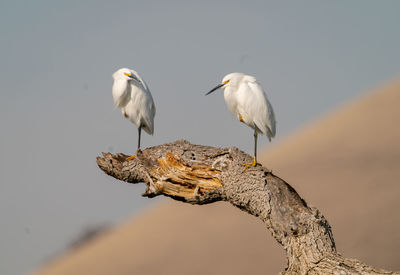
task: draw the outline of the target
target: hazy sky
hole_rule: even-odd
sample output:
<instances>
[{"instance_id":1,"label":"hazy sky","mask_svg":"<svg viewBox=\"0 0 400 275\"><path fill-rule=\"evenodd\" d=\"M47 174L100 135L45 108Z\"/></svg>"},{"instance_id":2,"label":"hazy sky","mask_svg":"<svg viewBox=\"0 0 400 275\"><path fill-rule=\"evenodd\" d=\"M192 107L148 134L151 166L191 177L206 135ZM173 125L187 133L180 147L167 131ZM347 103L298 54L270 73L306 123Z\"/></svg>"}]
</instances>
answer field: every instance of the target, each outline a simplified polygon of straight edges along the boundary
<instances>
[{"instance_id":1,"label":"hazy sky","mask_svg":"<svg viewBox=\"0 0 400 275\"><path fill-rule=\"evenodd\" d=\"M154 137L143 133L141 146L145 147L184 138L194 143L228 147L236 146L251 153L253 139L251 130L235 120L226 108L221 91L205 97L205 93L221 81L225 74L238 71L254 75L265 88L274 107L277 119L277 139L351 98L400 74L400 1L343 1L114 1L4 1L0 1L0 97L1 136L0 149L0 274L23 274L65 248L67 244L88 226L121 221L144 207L150 200L141 198L144 186L125 184L103 174L96 166L95 157L104 151L131 153L136 149L137 129L113 107L111 93L112 73L120 67L130 67L139 72L149 85L157 108ZM259 137L260 147L267 144L267 139Z\"/></svg>"}]
</instances>

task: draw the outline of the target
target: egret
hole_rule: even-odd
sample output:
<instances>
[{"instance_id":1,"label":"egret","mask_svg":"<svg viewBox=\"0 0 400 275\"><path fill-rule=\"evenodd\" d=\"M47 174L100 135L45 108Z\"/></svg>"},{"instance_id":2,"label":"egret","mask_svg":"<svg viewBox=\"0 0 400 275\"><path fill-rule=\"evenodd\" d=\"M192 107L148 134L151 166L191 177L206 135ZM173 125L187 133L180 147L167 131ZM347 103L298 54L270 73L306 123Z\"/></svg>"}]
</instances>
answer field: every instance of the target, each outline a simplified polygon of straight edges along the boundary
<instances>
[{"instance_id":1,"label":"egret","mask_svg":"<svg viewBox=\"0 0 400 275\"><path fill-rule=\"evenodd\" d=\"M152 96L146 83L135 70L125 68L121 68L115 72L112 76L114 80L112 91L113 99L116 106L121 109L123 115L138 127L138 144L137 149L140 150L141 132L142 127L148 134L153 135L154 129L154 118L156 110ZM133 156L127 158L127 160L133 159L135 157Z\"/></svg>"},{"instance_id":2,"label":"egret","mask_svg":"<svg viewBox=\"0 0 400 275\"><path fill-rule=\"evenodd\" d=\"M252 163L247 163L243 164L244 168L243 173L249 166L256 166L257 162L257 141L258 133L265 134L269 140L276 135L276 124L275 117L272 106L267 97L260 84L257 82L255 77L241 73L230 73L223 78L222 82L206 94L207 95L221 88L224 89L224 99L230 111L237 117L239 121L254 129L254 158Z\"/></svg>"}]
</instances>

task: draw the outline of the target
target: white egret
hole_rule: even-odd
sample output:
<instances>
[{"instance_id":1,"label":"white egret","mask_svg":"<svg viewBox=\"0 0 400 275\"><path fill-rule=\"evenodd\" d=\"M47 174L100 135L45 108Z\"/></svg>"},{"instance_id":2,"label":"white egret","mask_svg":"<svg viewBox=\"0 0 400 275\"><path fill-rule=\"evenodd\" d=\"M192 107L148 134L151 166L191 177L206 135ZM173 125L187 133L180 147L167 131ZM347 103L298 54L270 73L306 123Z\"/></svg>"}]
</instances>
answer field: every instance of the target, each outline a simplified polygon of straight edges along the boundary
<instances>
[{"instance_id":1,"label":"white egret","mask_svg":"<svg viewBox=\"0 0 400 275\"><path fill-rule=\"evenodd\" d=\"M144 80L139 75L136 71L126 68L121 68L115 72L112 76L114 80L112 91L113 99L116 106L120 108L123 115L138 127L138 144L137 149L140 150L141 131L142 127L148 134L153 135L154 129L154 118L156 110L152 96L148 87ZM126 159L128 160L133 159L134 155Z\"/></svg>"},{"instance_id":2,"label":"white egret","mask_svg":"<svg viewBox=\"0 0 400 275\"><path fill-rule=\"evenodd\" d=\"M267 97L260 84L257 82L255 77L241 73L230 73L224 77L221 83L206 94L207 95L215 91L220 88L224 88L224 99L230 111L242 122L253 129L254 129L254 159L252 163L247 163L243 164L244 168L243 173L249 166L256 166L257 162L257 139L258 133L266 134L270 142L276 133L276 125L275 116L271 105Z\"/></svg>"}]
</instances>

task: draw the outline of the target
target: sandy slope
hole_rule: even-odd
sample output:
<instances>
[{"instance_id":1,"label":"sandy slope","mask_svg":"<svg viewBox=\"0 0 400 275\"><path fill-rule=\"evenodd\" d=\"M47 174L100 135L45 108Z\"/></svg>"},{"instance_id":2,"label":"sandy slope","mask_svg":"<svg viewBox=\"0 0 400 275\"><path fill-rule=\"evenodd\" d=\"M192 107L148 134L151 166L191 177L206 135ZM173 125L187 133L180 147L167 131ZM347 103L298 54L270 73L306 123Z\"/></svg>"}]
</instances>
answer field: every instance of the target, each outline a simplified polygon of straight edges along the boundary
<instances>
[{"instance_id":1,"label":"sandy slope","mask_svg":"<svg viewBox=\"0 0 400 275\"><path fill-rule=\"evenodd\" d=\"M377 267L400 270L400 181L400 81L388 85L314 123L280 143L262 157L261 161L291 184L309 203L318 207L330 222L339 251L346 256L358 258ZM140 217L124 224L90 242L82 248L67 254L45 267L39 274L244 274L276 274L285 267L284 252L264 228L260 221L224 203L207 206L192 206L168 200L149 210Z\"/></svg>"}]
</instances>

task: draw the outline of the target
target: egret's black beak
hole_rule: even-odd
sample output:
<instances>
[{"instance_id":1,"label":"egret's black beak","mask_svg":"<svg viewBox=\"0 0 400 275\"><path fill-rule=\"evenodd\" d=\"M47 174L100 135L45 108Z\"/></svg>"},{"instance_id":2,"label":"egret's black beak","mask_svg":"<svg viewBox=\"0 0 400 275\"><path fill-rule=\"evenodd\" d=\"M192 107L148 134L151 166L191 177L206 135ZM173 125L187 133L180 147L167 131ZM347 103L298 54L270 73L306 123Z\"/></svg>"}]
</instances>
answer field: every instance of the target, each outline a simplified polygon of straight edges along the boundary
<instances>
[{"instance_id":1,"label":"egret's black beak","mask_svg":"<svg viewBox=\"0 0 400 275\"><path fill-rule=\"evenodd\" d=\"M220 84L207 93L205 94L208 95L213 92L225 85L226 84L222 83Z\"/></svg>"},{"instance_id":2,"label":"egret's black beak","mask_svg":"<svg viewBox=\"0 0 400 275\"><path fill-rule=\"evenodd\" d=\"M130 78L135 80L136 81L140 83L140 81L132 72L129 76Z\"/></svg>"},{"instance_id":3,"label":"egret's black beak","mask_svg":"<svg viewBox=\"0 0 400 275\"><path fill-rule=\"evenodd\" d=\"M131 79L133 79L138 82L140 83L140 80L132 73L129 74L125 72L124 75L125 75Z\"/></svg>"}]
</instances>

